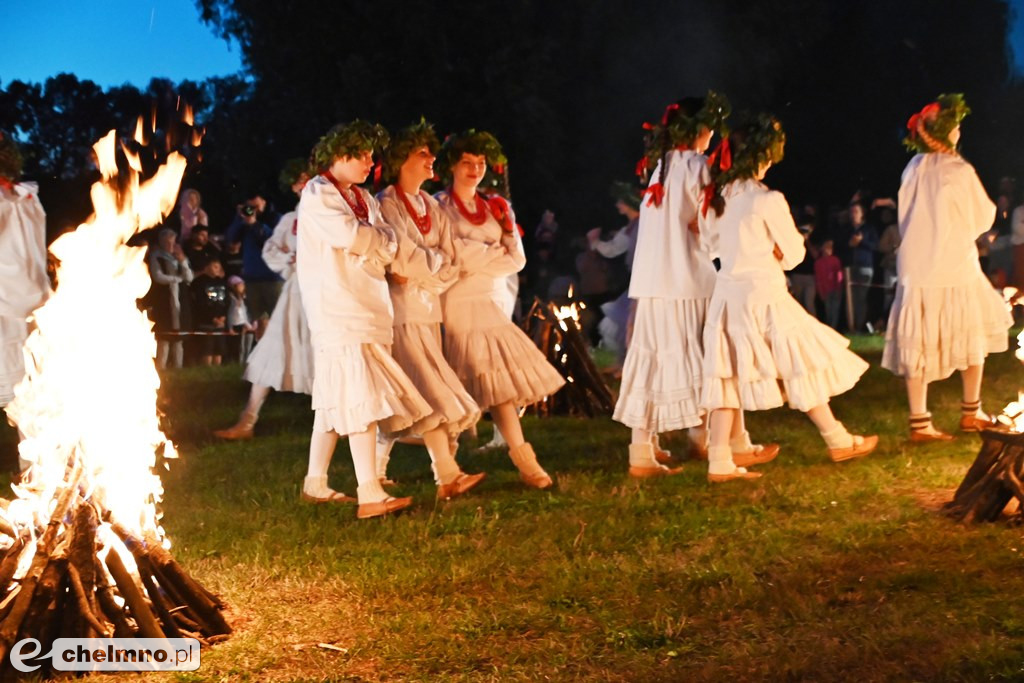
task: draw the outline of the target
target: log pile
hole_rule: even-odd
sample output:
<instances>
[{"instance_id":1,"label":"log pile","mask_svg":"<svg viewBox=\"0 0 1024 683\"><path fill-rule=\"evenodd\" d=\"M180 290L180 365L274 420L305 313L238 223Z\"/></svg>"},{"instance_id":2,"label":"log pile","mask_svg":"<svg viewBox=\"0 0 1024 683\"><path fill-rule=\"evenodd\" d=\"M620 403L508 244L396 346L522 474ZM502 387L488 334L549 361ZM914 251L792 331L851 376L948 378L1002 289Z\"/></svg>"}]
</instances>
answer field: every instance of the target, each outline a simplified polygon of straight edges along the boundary
<instances>
[{"instance_id":1,"label":"log pile","mask_svg":"<svg viewBox=\"0 0 1024 683\"><path fill-rule=\"evenodd\" d=\"M232 631L222 614L226 604L196 581L176 562L154 534L136 535L117 522L97 501L85 498L88 492L80 466L70 466L45 527L14 529L15 525L6 522L0 530L0 540L8 544L0 562L0 657L5 668L0 672L2 681L14 673L6 657L14 643L25 638L34 638L42 644L42 652L49 652L55 638L120 637L163 638L192 637L205 646L225 639ZM0 507L10 507L10 501L0 501Z\"/></svg>"},{"instance_id":2,"label":"log pile","mask_svg":"<svg viewBox=\"0 0 1024 683\"><path fill-rule=\"evenodd\" d=\"M982 432L982 445L979 453L956 492L952 501L946 504L945 512L958 521L977 522L990 522L999 519L1010 502L1015 499L1024 506L1024 434L1004 431L986 430ZM1020 507L1015 514L1018 520L1024 520Z\"/></svg>"},{"instance_id":3,"label":"log pile","mask_svg":"<svg viewBox=\"0 0 1024 683\"><path fill-rule=\"evenodd\" d=\"M553 302L544 302L536 298L529 312L522 322L522 328L566 380L565 386L553 395L527 409L540 416L561 415L592 417L611 414L614 408L614 397L592 359L577 320L568 316Z\"/></svg>"}]
</instances>

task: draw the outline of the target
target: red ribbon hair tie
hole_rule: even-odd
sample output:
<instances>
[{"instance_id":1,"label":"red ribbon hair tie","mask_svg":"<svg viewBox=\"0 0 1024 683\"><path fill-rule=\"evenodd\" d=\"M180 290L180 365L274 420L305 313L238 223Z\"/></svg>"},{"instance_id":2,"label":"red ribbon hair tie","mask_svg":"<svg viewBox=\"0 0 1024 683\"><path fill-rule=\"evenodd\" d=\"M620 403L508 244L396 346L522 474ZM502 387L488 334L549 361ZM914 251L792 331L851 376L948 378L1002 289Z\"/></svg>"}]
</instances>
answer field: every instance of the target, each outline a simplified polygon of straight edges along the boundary
<instances>
[{"instance_id":1,"label":"red ribbon hair tie","mask_svg":"<svg viewBox=\"0 0 1024 683\"><path fill-rule=\"evenodd\" d=\"M679 104L674 103L667 106L663 114L661 123L664 127L668 125L669 118L671 113L679 109Z\"/></svg>"},{"instance_id":2,"label":"red ribbon hair tie","mask_svg":"<svg viewBox=\"0 0 1024 683\"><path fill-rule=\"evenodd\" d=\"M713 167L717 161L720 171L726 171L730 169L732 165L732 161L731 148L728 137L724 137L708 159L708 163L709 167Z\"/></svg>"},{"instance_id":3,"label":"red ribbon hair tie","mask_svg":"<svg viewBox=\"0 0 1024 683\"><path fill-rule=\"evenodd\" d=\"M636 165L635 172L634 174L642 178L648 167L648 160L646 156L638 161Z\"/></svg>"},{"instance_id":4,"label":"red ribbon hair tie","mask_svg":"<svg viewBox=\"0 0 1024 683\"><path fill-rule=\"evenodd\" d=\"M647 206L660 207L664 197L665 192L664 187L659 181L649 186L644 192L645 195L648 195Z\"/></svg>"},{"instance_id":5,"label":"red ribbon hair tie","mask_svg":"<svg viewBox=\"0 0 1024 683\"><path fill-rule=\"evenodd\" d=\"M13 191L13 183L10 179L0 176L0 187L1 187L9 191Z\"/></svg>"}]
</instances>

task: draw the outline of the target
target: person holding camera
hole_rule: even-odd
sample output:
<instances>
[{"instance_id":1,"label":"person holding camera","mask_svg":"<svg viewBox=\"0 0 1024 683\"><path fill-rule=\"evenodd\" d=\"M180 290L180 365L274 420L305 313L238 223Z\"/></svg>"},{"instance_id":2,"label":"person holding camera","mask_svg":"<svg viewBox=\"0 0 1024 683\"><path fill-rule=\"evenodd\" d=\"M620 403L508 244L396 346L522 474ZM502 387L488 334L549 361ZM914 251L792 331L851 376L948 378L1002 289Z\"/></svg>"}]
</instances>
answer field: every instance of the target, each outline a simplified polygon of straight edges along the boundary
<instances>
[{"instance_id":1,"label":"person holding camera","mask_svg":"<svg viewBox=\"0 0 1024 683\"><path fill-rule=\"evenodd\" d=\"M242 277L246 281L250 311L256 324L255 338L260 339L265 331L268 321L283 287L283 281L279 274L268 266L262 256L264 245L274 232L267 222L270 212L264 199L257 195L238 206L236 217L225 233L225 243L229 245L240 244L242 256Z\"/></svg>"}]
</instances>

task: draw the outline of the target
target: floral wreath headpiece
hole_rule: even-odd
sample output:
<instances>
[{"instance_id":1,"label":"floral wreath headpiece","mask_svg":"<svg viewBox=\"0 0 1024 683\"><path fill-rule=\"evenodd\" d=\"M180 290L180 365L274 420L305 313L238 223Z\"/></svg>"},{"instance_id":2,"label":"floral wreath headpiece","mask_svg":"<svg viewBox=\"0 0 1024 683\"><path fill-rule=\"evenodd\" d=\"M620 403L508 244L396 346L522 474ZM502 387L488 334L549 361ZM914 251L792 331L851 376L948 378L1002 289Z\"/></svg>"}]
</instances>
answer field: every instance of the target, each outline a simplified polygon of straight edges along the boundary
<instances>
[{"instance_id":1,"label":"floral wreath headpiece","mask_svg":"<svg viewBox=\"0 0 1024 683\"><path fill-rule=\"evenodd\" d=\"M961 93L941 94L935 101L927 105L919 112L912 115L907 123L908 132L902 143L911 151L921 153L939 152L956 153L956 146L950 143L949 138L951 133L971 111Z\"/></svg>"}]
</instances>

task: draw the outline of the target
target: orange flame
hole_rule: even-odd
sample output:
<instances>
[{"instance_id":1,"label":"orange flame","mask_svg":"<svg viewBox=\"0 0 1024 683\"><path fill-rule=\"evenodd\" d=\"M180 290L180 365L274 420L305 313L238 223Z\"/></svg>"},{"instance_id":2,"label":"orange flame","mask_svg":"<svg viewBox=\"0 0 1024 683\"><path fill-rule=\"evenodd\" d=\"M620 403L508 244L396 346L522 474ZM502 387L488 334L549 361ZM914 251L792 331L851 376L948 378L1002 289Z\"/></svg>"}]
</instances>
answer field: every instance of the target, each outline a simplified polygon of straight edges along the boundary
<instances>
[{"instance_id":1,"label":"orange flame","mask_svg":"<svg viewBox=\"0 0 1024 683\"><path fill-rule=\"evenodd\" d=\"M150 280L143 249L126 245L137 231L159 224L172 209L186 165L185 157L173 152L153 177L141 183L138 156L128 154L128 178L117 178L116 134L112 131L93 146L103 179L91 187L94 215L74 231L63 235L50 246L59 263L57 270L60 287L34 315L36 327L25 344L26 372L7 411L24 436L19 446L21 457L32 464L25 485L14 489L18 496L5 513L13 526L32 529L38 519L45 519L56 491L62 487L68 462L74 457L82 467L85 491L131 532L162 536L156 506L162 496L162 484L154 469L158 452L165 457L177 457L174 446L161 431L155 402L159 379L153 363L156 346L151 323L135 302L149 290Z\"/></svg>"}]
</instances>

